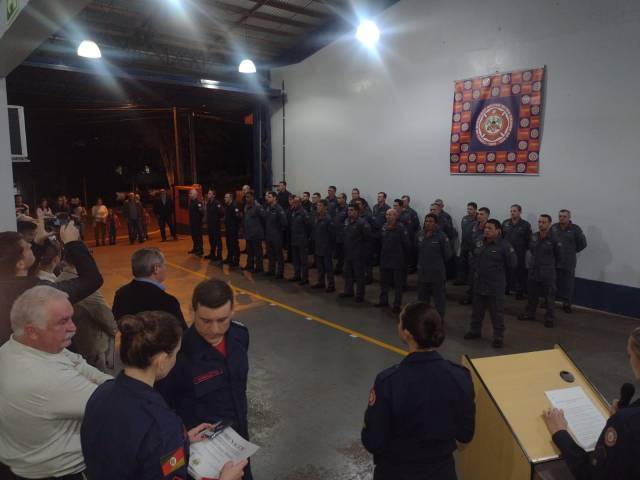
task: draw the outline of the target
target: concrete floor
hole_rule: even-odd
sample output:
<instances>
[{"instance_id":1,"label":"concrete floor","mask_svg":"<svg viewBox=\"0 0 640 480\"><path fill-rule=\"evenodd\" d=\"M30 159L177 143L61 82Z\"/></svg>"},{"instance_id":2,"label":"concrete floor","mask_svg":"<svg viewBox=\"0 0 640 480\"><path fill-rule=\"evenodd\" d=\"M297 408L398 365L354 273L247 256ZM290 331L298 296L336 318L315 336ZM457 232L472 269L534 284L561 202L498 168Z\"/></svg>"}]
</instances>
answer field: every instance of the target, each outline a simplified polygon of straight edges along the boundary
<instances>
[{"instance_id":1,"label":"concrete floor","mask_svg":"<svg viewBox=\"0 0 640 480\"><path fill-rule=\"evenodd\" d=\"M366 303L358 305L347 299L337 299L337 295L308 289L291 283L229 269L186 254L191 245L190 239L160 243L157 232L144 246L159 246L166 256L168 267L167 291L178 298L188 319L188 307L193 286L207 276L228 279L238 291L236 319L247 325L251 334L249 391L251 439L262 447L252 460L255 479L263 480L371 480L371 459L360 443L360 434L369 391L377 372L400 361L403 347L397 336L395 316L389 311L373 308L379 291L377 282L367 288ZM447 338L440 351L446 357L457 362L464 353L473 358L552 348L555 343L561 344L578 365L609 400L617 396L620 384L633 380L624 349L627 335L640 321L577 309L571 316L558 311L557 327L549 330L540 323L520 322L514 317L524 309L524 302L508 299L506 310L507 329L504 349L498 352L490 347L490 322L485 319L485 339L469 342L461 338L468 327L470 308L457 303L465 288L450 286L447 319ZM105 280L103 292L110 302L116 289L131 279L129 257L138 246L122 241L118 246L93 248ZM415 300L415 276L410 276L405 302ZM285 276L292 276L291 265L287 264ZM337 276L337 290L342 288L342 278ZM312 284L317 272L311 270Z\"/></svg>"}]
</instances>

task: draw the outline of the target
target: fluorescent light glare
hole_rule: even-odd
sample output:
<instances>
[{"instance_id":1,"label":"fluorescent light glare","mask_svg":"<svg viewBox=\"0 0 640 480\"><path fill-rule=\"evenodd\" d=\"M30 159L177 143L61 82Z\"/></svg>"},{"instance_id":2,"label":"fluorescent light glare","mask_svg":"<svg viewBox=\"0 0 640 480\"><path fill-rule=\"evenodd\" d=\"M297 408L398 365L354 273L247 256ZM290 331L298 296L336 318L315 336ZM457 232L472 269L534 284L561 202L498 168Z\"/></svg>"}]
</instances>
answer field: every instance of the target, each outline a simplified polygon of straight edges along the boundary
<instances>
[{"instance_id":1,"label":"fluorescent light glare","mask_svg":"<svg viewBox=\"0 0 640 480\"><path fill-rule=\"evenodd\" d=\"M101 52L98 46L95 42L88 40L83 40L80 44L77 50L77 55L81 57L87 58L91 58L96 59L101 58Z\"/></svg>"},{"instance_id":2,"label":"fluorescent light glare","mask_svg":"<svg viewBox=\"0 0 640 480\"><path fill-rule=\"evenodd\" d=\"M206 88L210 88L215 89L219 88L219 86L220 82L215 80L203 79L200 80L202 86Z\"/></svg>"},{"instance_id":3,"label":"fluorescent light glare","mask_svg":"<svg viewBox=\"0 0 640 480\"><path fill-rule=\"evenodd\" d=\"M249 59L243 59L239 65L238 71L241 73L256 73L256 67L253 61Z\"/></svg>"},{"instance_id":4,"label":"fluorescent light glare","mask_svg":"<svg viewBox=\"0 0 640 480\"><path fill-rule=\"evenodd\" d=\"M370 20L366 20L361 22L357 30L356 34L356 38L365 45L370 48L376 44L380 37L380 32L375 22Z\"/></svg>"}]
</instances>

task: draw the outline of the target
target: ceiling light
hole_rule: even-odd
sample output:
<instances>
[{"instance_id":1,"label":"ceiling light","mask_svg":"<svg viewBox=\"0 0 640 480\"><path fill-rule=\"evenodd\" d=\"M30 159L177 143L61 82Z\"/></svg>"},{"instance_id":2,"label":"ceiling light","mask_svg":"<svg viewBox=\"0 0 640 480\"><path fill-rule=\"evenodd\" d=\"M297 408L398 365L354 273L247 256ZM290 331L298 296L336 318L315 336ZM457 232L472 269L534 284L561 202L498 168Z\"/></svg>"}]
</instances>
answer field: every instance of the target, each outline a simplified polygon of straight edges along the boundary
<instances>
[{"instance_id":1,"label":"ceiling light","mask_svg":"<svg viewBox=\"0 0 640 480\"><path fill-rule=\"evenodd\" d=\"M238 71L241 73L256 73L256 67L253 61L249 59L243 59L239 65Z\"/></svg>"},{"instance_id":2,"label":"ceiling light","mask_svg":"<svg viewBox=\"0 0 640 480\"><path fill-rule=\"evenodd\" d=\"M101 58L101 54L100 50L98 46L95 42L89 40L85 40L80 43L77 51L77 55L81 57L90 58L95 58L93 59Z\"/></svg>"},{"instance_id":3,"label":"ceiling light","mask_svg":"<svg viewBox=\"0 0 640 480\"><path fill-rule=\"evenodd\" d=\"M202 79L200 80L202 87L208 88L217 89L218 89L220 85L220 81L206 79Z\"/></svg>"},{"instance_id":4,"label":"ceiling light","mask_svg":"<svg viewBox=\"0 0 640 480\"><path fill-rule=\"evenodd\" d=\"M356 34L356 38L368 47L370 48L374 46L378 41L380 36L380 32L375 22L370 20L366 20L361 22L357 30Z\"/></svg>"}]
</instances>

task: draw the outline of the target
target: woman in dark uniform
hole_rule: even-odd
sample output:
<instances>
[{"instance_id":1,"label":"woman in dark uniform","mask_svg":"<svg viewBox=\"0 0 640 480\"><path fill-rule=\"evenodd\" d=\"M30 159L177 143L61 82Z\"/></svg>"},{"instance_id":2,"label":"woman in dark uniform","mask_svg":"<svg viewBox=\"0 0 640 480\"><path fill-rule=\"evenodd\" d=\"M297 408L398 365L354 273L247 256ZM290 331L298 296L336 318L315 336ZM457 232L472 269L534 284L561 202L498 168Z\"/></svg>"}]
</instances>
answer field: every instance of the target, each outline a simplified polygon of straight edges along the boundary
<instances>
[{"instance_id":1,"label":"woman in dark uniform","mask_svg":"<svg viewBox=\"0 0 640 480\"><path fill-rule=\"evenodd\" d=\"M178 416L170 410L160 394L153 389L154 383L168 374L175 364L176 356L181 344L182 329L175 317L165 312L156 311L124 316L118 323L121 334L120 356L125 368L114 380L105 383L98 387L88 401L81 429L81 439L88 477L92 480L186 480L189 460L189 443L205 439L201 431L214 426L209 424L201 424L187 432ZM227 464L221 473L220 480L239 480L242 474L246 461L235 465Z\"/></svg>"},{"instance_id":2,"label":"woman in dark uniform","mask_svg":"<svg viewBox=\"0 0 640 480\"><path fill-rule=\"evenodd\" d=\"M568 432L568 426L562 410L552 409L543 412L543 418L552 436L552 440L560 450L576 480L635 480L640 479L640 398L626 407L620 407L617 400L613 401L612 414L598 440L593 457L576 443ZM627 353L636 381L640 380L640 327L633 329L627 343Z\"/></svg>"},{"instance_id":3,"label":"woman in dark uniform","mask_svg":"<svg viewBox=\"0 0 640 480\"><path fill-rule=\"evenodd\" d=\"M457 448L457 442L470 443L474 433L475 409L473 384L468 369L444 359L434 350L444 342L443 322L437 311L424 302L416 302L406 306L399 316L398 330L400 338L408 346L408 355L402 362L378 374L370 394L368 407L365 414L365 425L362 431L362 442L366 449L373 454L375 463L374 480L457 480L453 453Z\"/></svg>"}]
</instances>

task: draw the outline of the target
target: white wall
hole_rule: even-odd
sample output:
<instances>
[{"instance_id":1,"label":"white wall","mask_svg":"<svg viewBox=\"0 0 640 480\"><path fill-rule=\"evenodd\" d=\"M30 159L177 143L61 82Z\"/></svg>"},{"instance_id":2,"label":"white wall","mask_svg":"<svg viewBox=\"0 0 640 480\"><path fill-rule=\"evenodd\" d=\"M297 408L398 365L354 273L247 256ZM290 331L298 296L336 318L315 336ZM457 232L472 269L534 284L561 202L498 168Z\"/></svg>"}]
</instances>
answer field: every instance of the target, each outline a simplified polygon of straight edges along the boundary
<instances>
[{"instance_id":1,"label":"white wall","mask_svg":"<svg viewBox=\"0 0 640 480\"><path fill-rule=\"evenodd\" d=\"M377 58L367 52L350 37L344 37L299 64L272 71L274 87L278 88L284 78L288 94L286 175L291 191L325 191L330 183L349 194L355 184L370 201L380 189L388 192L390 199L408 192L421 215L433 199L440 196L458 221L470 199L491 208L494 217L505 219L510 203L522 203L527 220L535 222L537 213L547 212L555 216L559 208L572 209L574 221L585 229L590 247L580 257L577 276L636 287L640 286L640 39L640 3L636 0L482 0L402 0L376 19L383 33ZM487 73L547 65L547 83L540 177L450 176L448 172L450 124L454 80ZM282 176L282 111L276 111L272 118L274 182Z\"/></svg>"}]
</instances>

